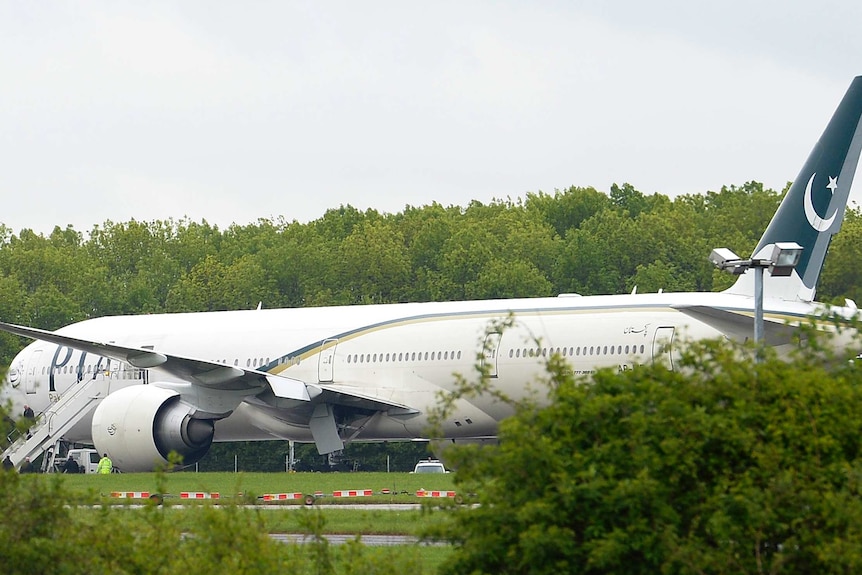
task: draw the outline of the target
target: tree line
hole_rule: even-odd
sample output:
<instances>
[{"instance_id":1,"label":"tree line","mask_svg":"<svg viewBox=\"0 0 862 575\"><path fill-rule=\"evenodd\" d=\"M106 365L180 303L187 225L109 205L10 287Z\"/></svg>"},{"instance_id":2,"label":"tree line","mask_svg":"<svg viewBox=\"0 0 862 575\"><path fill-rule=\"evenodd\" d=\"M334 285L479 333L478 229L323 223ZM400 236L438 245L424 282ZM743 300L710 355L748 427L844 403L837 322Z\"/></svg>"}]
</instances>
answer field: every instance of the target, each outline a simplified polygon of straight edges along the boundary
<instances>
[{"instance_id":1,"label":"tree line","mask_svg":"<svg viewBox=\"0 0 862 575\"><path fill-rule=\"evenodd\" d=\"M541 296L563 293L600 294L658 291L709 291L727 288L734 279L713 269L706 258L712 248L724 246L744 255L752 250L784 194L752 182L711 192L669 198L661 194L645 195L628 184L614 185L608 195L591 188L572 187L552 193L527 193L525 198L446 207L435 203L388 214L346 206L331 209L318 219L305 224L282 217L221 229L204 221L174 220L103 222L85 233L68 226L44 235L25 228L16 233L0 223L0 319L51 330L73 322L106 315L238 309L334 305ZM842 232L833 244L818 294L821 301L859 296L857 257L861 227L858 208L849 212ZM4 335L0 341L0 362L7 365L23 341Z\"/></svg>"},{"instance_id":2,"label":"tree line","mask_svg":"<svg viewBox=\"0 0 862 575\"><path fill-rule=\"evenodd\" d=\"M607 194L590 187L531 193L523 198L445 206L435 203L390 214L344 206L331 209L314 221L303 223L283 217L223 228L186 218L150 221L104 222L86 232L58 225L48 236L25 229L16 233L0 223L0 320L51 330L73 322L106 315L219 310L288 307L542 296L564 293L597 294L667 291L712 291L727 288L735 278L712 268L706 257L714 247L728 247L741 254L750 254L785 192L772 190L755 181L739 186L724 186L720 191L670 197L661 194L645 195L629 184L614 185ZM828 302L860 297L859 253L862 248L862 221L858 208L848 211L843 230L832 244L817 299ZM0 333L0 364L5 368L27 340Z\"/></svg>"}]
</instances>

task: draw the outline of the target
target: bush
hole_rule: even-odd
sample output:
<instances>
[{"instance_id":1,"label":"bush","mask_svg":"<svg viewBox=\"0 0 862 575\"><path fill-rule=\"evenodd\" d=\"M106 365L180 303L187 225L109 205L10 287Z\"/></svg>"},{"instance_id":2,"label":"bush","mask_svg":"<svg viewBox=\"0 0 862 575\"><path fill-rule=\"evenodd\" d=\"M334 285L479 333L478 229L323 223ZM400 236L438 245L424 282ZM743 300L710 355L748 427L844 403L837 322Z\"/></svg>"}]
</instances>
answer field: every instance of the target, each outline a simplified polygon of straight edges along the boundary
<instances>
[{"instance_id":1,"label":"bush","mask_svg":"<svg viewBox=\"0 0 862 575\"><path fill-rule=\"evenodd\" d=\"M498 447L453 447L446 455L457 464L459 489L480 493L481 507L459 510L440 534L457 545L445 573L805 573L858 572L862 566L862 460L860 450L862 431L862 368L845 361L833 361L813 346L785 361L769 354L758 364L748 352L726 342L695 343L682 357L680 372L645 366L628 372L600 371L590 383L574 380L562 358L552 358L548 363L550 403L542 409L529 400L516 406L517 415L501 423Z\"/></svg>"}]
</instances>

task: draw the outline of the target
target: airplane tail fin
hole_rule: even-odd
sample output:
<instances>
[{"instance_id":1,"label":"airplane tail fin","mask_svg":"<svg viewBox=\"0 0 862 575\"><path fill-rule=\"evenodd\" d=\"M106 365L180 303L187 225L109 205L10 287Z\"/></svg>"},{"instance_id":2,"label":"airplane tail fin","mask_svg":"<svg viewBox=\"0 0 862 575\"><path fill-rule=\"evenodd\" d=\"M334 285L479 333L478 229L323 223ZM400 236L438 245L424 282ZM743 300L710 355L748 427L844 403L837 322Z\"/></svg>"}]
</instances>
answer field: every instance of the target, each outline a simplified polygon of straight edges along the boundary
<instances>
[{"instance_id":1,"label":"airplane tail fin","mask_svg":"<svg viewBox=\"0 0 862 575\"><path fill-rule=\"evenodd\" d=\"M862 148L862 76L856 76L830 121L780 205L754 251L751 259L767 259L771 253L771 245L780 242L796 242L804 248L797 267L789 277L774 277L767 273L764 277L764 294L768 297L789 300L813 301L817 283L831 238L840 230ZM754 295L754 274L743 274L727 292L742 295Z\"/></svg>"}]
</instances>

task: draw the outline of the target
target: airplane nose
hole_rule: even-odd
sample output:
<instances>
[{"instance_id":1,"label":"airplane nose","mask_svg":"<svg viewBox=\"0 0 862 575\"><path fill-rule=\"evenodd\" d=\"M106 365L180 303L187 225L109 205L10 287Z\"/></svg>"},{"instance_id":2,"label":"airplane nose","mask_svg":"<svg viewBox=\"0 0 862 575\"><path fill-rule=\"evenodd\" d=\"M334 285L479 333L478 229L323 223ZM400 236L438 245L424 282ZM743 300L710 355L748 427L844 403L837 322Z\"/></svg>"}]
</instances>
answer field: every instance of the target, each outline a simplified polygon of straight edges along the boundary
<instances>
[{"instance_id":1,"label":"airplane nose","mask_svg":"<svg viewBox=\"0 0 862 575\"><path fill-rule=\"evenodd\" d=\"M15 362L8 370L7 374L5 378L7 384L13 387L17 388L20 383L21 377L21 373L19 369L15 366Z\"/></svg>"},{"instance_id":2,"label":"airplane nose","mask_svg":"<svg viewBox=\"0 0 862 575\"><path fill-rule=\"evenodd\" d=\"M20 387L24 379L24 352L17 354L10 365L4 378L2 388L0 388L0 401L6 402L10 399L17 409L17 400L21 392Z\"/></svg>"}]
</instances>

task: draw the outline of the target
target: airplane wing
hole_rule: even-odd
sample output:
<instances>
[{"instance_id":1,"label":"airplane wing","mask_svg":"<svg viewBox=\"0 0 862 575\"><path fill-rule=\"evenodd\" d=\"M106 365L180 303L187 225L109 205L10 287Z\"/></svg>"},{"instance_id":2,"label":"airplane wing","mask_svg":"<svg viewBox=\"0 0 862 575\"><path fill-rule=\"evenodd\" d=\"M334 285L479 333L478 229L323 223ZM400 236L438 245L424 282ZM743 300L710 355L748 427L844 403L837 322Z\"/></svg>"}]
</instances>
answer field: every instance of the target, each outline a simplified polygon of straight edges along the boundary
<instances>
[{"instance_id":1,"label":"airplane wing","mask_svg":"<svg viewBox=\"0 0 862 575\"><path fill-rule=\"evenodd\" d=\"M754 320L753 316L708 306L697 306L675 305L674 309L706 324L711 326L733 340L743 342L752 337ZM791 342L797 330L794 326L776 321L764 317L764 340L767 346L776 346L786 344Z\"/></svg>"},{"instance_id":2,"label":"airplane wing","mask_svg":"<svg viewBox=\"0 0 862 575\"><path fill-rule=\"evenodd\" d=\"M316 384L322 391L322 399L328 403L350 407L354 407L371 411L382 411L391 416L402 415L416 415L420 411L407 405L394 402L365 393L361 393L361 384L347 385Z\"/></svg>"},{"instance_id":3,"label":"airplane wing","mask_svg":"<svg viewBox=\"0 0 862 575\"><path fill-rule=\"evenodd\" d=\"M248 391L250 395L259 392L268 386L277 397L302 401L309 401L321 393L320 389L313 385L308 385L301 381L263 372L226 365L210 361L184 357L144 348L127 347L111 342L99 342L82 339L44 330L0 322L0 330L25 337L49 342L124 362L141 369L157 367L183 380L204 388L217 391Z\"/></svg>"}]
</instances>

